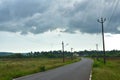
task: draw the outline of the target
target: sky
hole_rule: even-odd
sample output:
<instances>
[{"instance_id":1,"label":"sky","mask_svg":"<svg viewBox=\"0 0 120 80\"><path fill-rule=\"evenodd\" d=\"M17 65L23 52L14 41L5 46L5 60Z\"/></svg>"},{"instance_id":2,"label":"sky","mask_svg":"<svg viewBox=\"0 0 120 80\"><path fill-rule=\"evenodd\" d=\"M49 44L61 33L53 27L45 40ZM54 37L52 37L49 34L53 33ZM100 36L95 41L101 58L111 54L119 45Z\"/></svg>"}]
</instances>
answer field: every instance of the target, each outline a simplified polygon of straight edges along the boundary
<instances>
[{"instance_id":1,"label":"sky","mask_svg":"<svg viewBox=\"0 0 120 80\"><path fill-rule=\"evenodd\" d=\"M0 0L0 48L0 52L21 52L40 51L61 50L62 48L61 44L63 40L65 46L65 50L69 51L72 47L74 51L85 50L96 50L96 44L98 44L98 50L102 50L102 44L101 27L101 23L97 22L98 19L101 19L101 17L106 18L106 21L104 22L105 40L105 46L106 50L111 50L115 49L120 50L120 46L119 48L120 42L120 1L118 0L33 0Z\"/></svg>"}]
</instances>

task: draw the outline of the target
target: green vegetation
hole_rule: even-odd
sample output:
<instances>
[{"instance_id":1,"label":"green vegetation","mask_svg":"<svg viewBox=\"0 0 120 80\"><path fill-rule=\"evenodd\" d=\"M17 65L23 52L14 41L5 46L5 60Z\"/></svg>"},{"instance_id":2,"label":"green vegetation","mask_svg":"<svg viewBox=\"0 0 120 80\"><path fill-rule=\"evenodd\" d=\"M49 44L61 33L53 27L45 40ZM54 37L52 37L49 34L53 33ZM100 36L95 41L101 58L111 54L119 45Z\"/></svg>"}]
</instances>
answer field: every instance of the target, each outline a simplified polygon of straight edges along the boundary
<instances>
[{"instance_id":1,"label":"green vegetation","mask_svg":"<svg viewBox=\"0 0 120 80\"><path fill-rule=\"evenodd\" d=\"M56 51L48 51L36 52L22 53L16 53L4 52L0 52L0 58L4 58L2 57L7 58L62 58L63 54L64 53L60 50ZM94 50L90 51L85 50L83 51L73 51L75 52L64 51L65 58L66 57L71 57L71 56L76 54L80 56L93 57L103 57L104 56L103 51L98 51ZM110 51L106 51L106 57L120 57L120 50L112 50Z\"/></svg>"},{"instance_id":2,"label":"green vegetation","mask_svg":"<svg viewBox=\"0 0 120 80\"><path fill-rule=\"evenodd\" d=\"M3 58L1 59L0 60L0 80L12 80L14 78L30 74L34 73L48 70L54 68L68 64L72 63L73 62L75 62L81 60L77 58L78 59L73 59L75 60L71 61L70 57L68 60L67 58L65 63L62 62L62 58L12 58L14 59L10 58Z\"/></svg>"},{"instance_id":3,"label":"green vegetation","mask_svg":"<svg viewBox=\"0 0 120 80\"><path fill-rule=\"evenodd\" d=\"M100 60L98 61L95 60L93 66L93 73L92 80L120 80L120 57L119 59L115 58L117 59L114 58L109 59L107 60L107 64L105 64L104 66L103 61Z\"/></svg>"},{"instance_id":4,"label":"green vegetation","mask_svg":"<svg viewBox=\"0 0 120 80\"><path fill-rule=\"evenodd\" d=\"M5 52L0 52L0 58L62 58L63 56L63 52L59 50L60 51L51 51L45 52L47 51L43 52L36 52L22 53L10 53L12 54ZM64 56L67 57L71 57L73 53L65 51L64 52Z\"/></svg>"},{"instance_id":5,"label":"green vegetation","mask_svg":"<svg viewBox=\"0 0 120 80\"><path fill-rule=\"evenodd\" d=\"M104 56L103 51L99 51L93 50L91 51L85 50L83 51L73 52L79 54L80 56L93 57L100 56L98 57L103 57ZM110 51L106 51L106 57L120 57L120 50L112 50Z\"/></svg>"}]
</instances>

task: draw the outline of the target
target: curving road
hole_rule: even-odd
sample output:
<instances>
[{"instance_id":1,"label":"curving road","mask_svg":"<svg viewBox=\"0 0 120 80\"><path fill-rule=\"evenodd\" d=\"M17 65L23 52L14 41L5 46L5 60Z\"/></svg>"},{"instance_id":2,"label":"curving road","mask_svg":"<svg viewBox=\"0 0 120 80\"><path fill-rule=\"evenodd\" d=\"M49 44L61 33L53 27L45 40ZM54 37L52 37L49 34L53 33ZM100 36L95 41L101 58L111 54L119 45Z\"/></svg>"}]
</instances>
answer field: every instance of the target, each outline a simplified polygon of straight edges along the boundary
<instances>
[{"instance_id":1,"label":"curving road","mask_svg":"<svg viewBox=\"0 0 120 80\"><path fill-rule=\"evenodd\" d=\"M90 73L92 68L92 63L94 62L90 59L82 58L83 59L79 62L78 62L68 65L61 67L51 70L44 72L42 72L26 76L14 79L12 80L89 80Z\"/></svg>"}]
</instances>

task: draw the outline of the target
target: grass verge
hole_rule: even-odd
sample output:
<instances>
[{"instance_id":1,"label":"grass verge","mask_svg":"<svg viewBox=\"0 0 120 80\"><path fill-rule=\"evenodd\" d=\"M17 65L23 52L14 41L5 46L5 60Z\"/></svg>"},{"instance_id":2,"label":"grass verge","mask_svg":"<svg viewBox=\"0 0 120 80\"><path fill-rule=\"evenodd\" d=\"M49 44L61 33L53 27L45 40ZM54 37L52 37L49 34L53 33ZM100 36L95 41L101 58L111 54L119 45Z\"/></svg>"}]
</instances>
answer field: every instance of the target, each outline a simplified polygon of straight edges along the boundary
<instances>
[{"instance_id":1,"label":"grass verge","mask_svg":"<svg viewBox=\"0 0 120 80\"><path fill-rule=\"evenodd\" d=\"M95 59L93 66L92 80L120 80L120 59L117 60L113 59L109 59L111 60L107 60L107 62L104 66L103 61L99 60L101 61L96 61Z\"/></svg>"},{"instance_id":2,"label":"grass verge","mask_svg":"<svg viewBox=\"0 0 120 80\"><path fill-rule=\"evenodd\" d=\"M31 74L44 71L55 68L61 66L72 63L78 61L80 61L80 58L74 59L72 62L70 59L66 59L66 62L64 63L63 64L62 59L58 58L60 59L56 58L52 59L46 58L24 58L20 59L0 59L0 80L12 80L14 78L27 75L30 74Z\"/></svg>"}]
</instances>

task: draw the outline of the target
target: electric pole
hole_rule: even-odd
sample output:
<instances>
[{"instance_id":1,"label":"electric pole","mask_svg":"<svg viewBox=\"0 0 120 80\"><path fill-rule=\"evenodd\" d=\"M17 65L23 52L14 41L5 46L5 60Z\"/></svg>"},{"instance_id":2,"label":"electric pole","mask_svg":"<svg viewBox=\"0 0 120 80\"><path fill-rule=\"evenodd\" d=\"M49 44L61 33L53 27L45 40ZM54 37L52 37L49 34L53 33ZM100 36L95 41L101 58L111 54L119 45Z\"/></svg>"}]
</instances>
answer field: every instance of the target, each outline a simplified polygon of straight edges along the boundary
<instances>
[{"instance_id":1,"label":"electric pole","mask_svg":"<svg viewBox=\"0 0 120 80\"><path fill-rule=\"evenodd\" d=\"M106 18L103 19L103 18L99 19L97 21L102 24L102 34L103 46L103 51L104 55L103 60L104 58L104 64L106 64L106 57L105 52L105 48L104 35L104 25L103 24L106 20Z\"/></svg>"},{"instance_id":2,"label":"electric pole","mask_svg":"<svg viewBox=\"0 0 120 80\"><path fill-rule=\"evenodd\" d=\"M65 62L65 58L64 51L64 42L62 40L62 48L63 60L63 64Z\"/></svg>"},{"instance_id":3,"label":"electric pole","mask_svg":"<svg viewBox=\"0 0 120 80\"><path fill-rule=\"evenodd\" d=\"M98 44L96 44L96 49L98 52Z\"/></svg>"},{"instance_id":4,"label":"electric pole","mask_svg":"<svg viewBox=\"0 0 120 80\"><path fill-rule=\"evenodd\" d=\"M98 60L99 55L98 52L98 44L96 44L96 59Z\"/></svg>"},{"instance_id":5,"label":"electric pole","mask_svg":"<svg viewBox=\"0 0 120 80\"><path fill-rule=\"evenodd\" d=\"M72 47L71 50L71 60L73 60L73 51L72 53L73 49Z\"/></svg>"}]
</instances>

